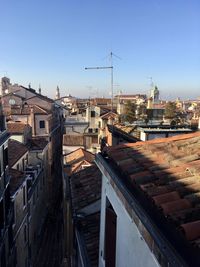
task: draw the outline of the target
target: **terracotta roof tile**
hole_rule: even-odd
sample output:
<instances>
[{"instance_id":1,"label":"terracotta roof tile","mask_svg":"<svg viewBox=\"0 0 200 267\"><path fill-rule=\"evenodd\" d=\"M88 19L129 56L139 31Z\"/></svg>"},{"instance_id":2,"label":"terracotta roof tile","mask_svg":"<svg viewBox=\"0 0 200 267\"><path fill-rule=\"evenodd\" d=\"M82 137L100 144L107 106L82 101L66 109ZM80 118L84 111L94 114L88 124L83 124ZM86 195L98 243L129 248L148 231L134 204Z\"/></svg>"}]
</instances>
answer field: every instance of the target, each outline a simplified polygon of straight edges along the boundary
<instances>
[{"instance_id":1,"label":"terracotta roof tile","mask_svg":"<svg viewBox=\"0 0 200 267\"><path fill-rule=\"evenodd\" d=\"M200 249L200 233L199 235L200 206L200 132L195 133L180 135L168 138L157 139L149 141L124 144L108 148L107 155L110 163L114 165L123 176L123 181L129 181L129 187L133 186L132 194L137 190L144 202L151 203L153 209L163 217L166 225L170 222L170 226L178 230L183 228L187 239L192 241L193 244Z\"/></svg>"},{"instance_id":2,"label":"terracotta roof tile","mask_svg":"<svg viewBox=\"0 0 200 267\"><path fill-rule=\"evenodd\" d=\"M7 124L7 128L8 132L14 134L14 133L17 134L23 134L26 128L30 128L29 129L31 128L29 124L26 124L22 122L8 122Z\"/></svg>"},{"instance_id":3,"label":"terracotta roof tile","mask_svg":"<svg viewBox=\"0 0 200 267\"><path fill-rule=\"evenodd\" d=\"M94 162L94 154L81 148L78 148L78 149L64 156L65 164L69 165L68 166L68 168L65 168L66 173L70 176L74 173L75 173L83 169L83 167L88 165L89 166L93 164Z\"/></svg>"},{"instance_id":4,"label":"terracotta roof tile","mask_svg":"<svg viewBox=\"0 0 200 267\"><path fill-rule=\"evenodd\" d=\"M184 199L179 199L172 201L165 203L164 203L160 205L165 215L168 215L174 213L176 211L183 210L189 208L193 207L192 206L190 202L188 200Z\"/></svg>"},{"instance_id":5,"label":"terracotta roof tile","mask_svg":"<svg viewBox=\"0 0 200 267\"><path fill-rule=\"evenodd\" d=\"M83 159L91 163L94 161L94 154L93 154L90 152L82 148L78 148L78 149L64 156L65 157L65 161L68 165L69 164L79 161Z\"/></svg>"},{"instance_id":6,"label":"terracotta roof tile","mask_svg":"<svg viewBox=\"0 0 200 267\"><path fill-rule=\"evenodd\" d=\"M160 205L168 202L173 201L180 199L180 194L179 196L178 192L174 191L164 194L161 194L152 198L154 200L155 204L159 206Z\"/></svg>"},{"instance_id":7,"label":"terracotta roof tile","mask_svg":"<svg viewBox=\"0 0 200 267\"><path fill-rule=\"evenodd\" d=\"M84 146L84 135L82 134L75 133L71 134L64 134L63 137L63 145L70 146Z\"/></svg>"},{"instance_id":8,"label":"terracotta roof tile","mask_svg":"<svg viewBox=\"0 0 200 267\"><path fill-rule=\"evenodd\" d=\"M30 150L45 150L43 149L47 146L48 142L45 138L37 138L29 140L28 146Z\"/></svg>"},{"instance_id":9,"label":"terracotta roof tile","mask_svg":"<svg viewBox=\"0 0 200 267\"><path fill-rule=\"evenodd\" d=\"M36 105L29 105L21 107L22 106L13 105L15 106L12 106L11 110L11 114L14 115L27 115L31 114L31 112L32 110L34 114L48 114L49 112L49 111L43 108Z\"/></svg>"},{"instance_id":10,"label":"terracotta roof tile","mask_svg":"<svg viewBox=\"0 0 200 267\"><path fill-rule=\"evenodd\" d=\"M79 221L79 229L83 236L83 238L88 255L90 263L92 267L97 267L98 265L99 245L100 224L100 212L93 214L85 217Z\"/></svg>"},{"instance_id":11,"label":"terracotta roof tile","mask_svg":"<svg viewBox=\"0 0 200 267\"><path fill-rule=\"evenodd\" d=\"M12 167L24 154L28 151L27 147L23 144L15 140L10 139L8 143L8 162L10 167Z\"/></svg>"},{"instance_id":12,"label":"terracotta roof tile","mask_svg":"<svg viewBox=\"0 0 200 267\"><path fill-rule=\"evenodd\" d=\"M100 199L101 195L101 173L95 164L92 166L88 167L72 175L70 180L71 190L73 209L77 211Z\"/></svg>"},{"instance_id":13,"label":"terracotta roof tile","mask_svg":"<svg viewBox=\"0 0 200 267\"><path fill-rule=\"evenodd\" d=\"M182 224L181 227L182 228L187 239L188 240L194 240L198 238L200 238L200 220L192 222L186 224Z\"/></svg>"}]
</instances>

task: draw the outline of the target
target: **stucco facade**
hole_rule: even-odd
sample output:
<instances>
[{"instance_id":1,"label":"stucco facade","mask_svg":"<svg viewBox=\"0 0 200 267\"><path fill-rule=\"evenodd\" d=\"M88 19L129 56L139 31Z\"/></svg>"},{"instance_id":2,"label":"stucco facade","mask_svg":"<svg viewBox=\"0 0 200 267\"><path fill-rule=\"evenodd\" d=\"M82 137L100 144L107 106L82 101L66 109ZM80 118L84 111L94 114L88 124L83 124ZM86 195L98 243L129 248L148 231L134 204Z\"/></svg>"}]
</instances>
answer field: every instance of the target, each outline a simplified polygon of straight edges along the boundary
<instances>
[{"instance_id":1,"label":"stucco facade","mask_svg":"<svg viewBox=\"0 0 200 267\"><path fill-rule=\"evenodd\" d=\"M107 266L105 258L105 238L106 212L106 208L109 202L113 208L117 218L116 233L116 240L115 263L115 267L128 267L132 266L137 267L153 267L160 266L153 255L134 222L127 212L121 200L117 195L115 191L109 181L104 174L102 177L102 186L101 209L100 248L99 251L99 267L103 267Z\"/></svg>"}]
</instances>

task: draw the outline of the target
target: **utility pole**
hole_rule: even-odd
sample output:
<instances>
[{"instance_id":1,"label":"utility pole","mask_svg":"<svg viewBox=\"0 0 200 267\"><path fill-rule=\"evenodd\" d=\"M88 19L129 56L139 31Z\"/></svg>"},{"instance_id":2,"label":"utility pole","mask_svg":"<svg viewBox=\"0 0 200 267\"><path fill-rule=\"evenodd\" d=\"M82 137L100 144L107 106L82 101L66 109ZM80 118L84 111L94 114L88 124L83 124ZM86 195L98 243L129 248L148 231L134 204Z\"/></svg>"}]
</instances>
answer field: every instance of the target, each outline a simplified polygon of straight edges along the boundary
<instances>
[{"instance_id":1,"label":"utility pole","mask_svg":"<svg viewBox=\"0 0 200 267\"><path fill-rule=\"evenodd\" d=\"M111 70L111 111L113 111L113 62L112 58L113 54L111 51L110 56L111 65L110 66L100 67L85 67L85 70L96 70L94 69L98 70L109 69Z\"/></svg>"}]
</instances>

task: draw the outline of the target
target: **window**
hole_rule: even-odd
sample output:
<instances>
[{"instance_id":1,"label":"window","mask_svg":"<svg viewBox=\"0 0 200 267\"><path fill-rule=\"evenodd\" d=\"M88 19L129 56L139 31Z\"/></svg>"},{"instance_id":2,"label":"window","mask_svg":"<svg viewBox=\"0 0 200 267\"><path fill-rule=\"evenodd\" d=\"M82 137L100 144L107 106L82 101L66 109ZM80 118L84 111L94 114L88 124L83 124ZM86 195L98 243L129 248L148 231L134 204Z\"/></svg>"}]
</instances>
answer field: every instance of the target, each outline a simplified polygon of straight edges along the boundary
<instances>
[{"instance_id":1,"label":"window","mask_svg":"<svg viewBox=\"0 0 200 267\"><path fill-rule=\"evenodd\" d=\"M91 117L95 117L95 111L91 111Z\"/></svg>"},{"instance_id":2,"label":"window","mask_svg":"<svg viewBox=\"0 0 200 267\"><path fill-rule=\"evenodd\" d=\"M39 122L40 128L45 128L45 122L46 121L42 120Z\"/></svg>"},{"instance_id":3,"label":"window","mask_svg":"<svg viewBox=\"0 0 200 267\"><path fill-rule=\"evenodd\" d=\"M88 131L90 133L94 132L93 131L92 128L89 128Z\"/></svg>"}]
</instances>

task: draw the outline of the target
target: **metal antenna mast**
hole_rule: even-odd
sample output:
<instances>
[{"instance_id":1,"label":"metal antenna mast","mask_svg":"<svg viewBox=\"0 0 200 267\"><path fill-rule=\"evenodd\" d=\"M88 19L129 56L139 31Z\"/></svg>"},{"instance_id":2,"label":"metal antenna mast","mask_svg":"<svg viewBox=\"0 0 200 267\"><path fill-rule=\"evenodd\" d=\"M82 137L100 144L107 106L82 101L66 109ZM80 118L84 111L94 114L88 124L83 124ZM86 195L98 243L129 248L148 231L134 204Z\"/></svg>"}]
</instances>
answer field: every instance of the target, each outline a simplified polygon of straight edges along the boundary
<instances>
[{"instance_id":1,"label":"metal antenna mast","mask_svg":"<svg viewBox=\"0 0 200 267\"><path fill-rule=\"evenodd\" d=\"M111 111L113 111L113 63L112 56L113 58L113 54L111 51L110 56L110 60L111 64L110 66L100 67L85 67L85 70L92 70L96 69L97 70L110 69L111 71Z\"/></svg>"}]
</instances>

